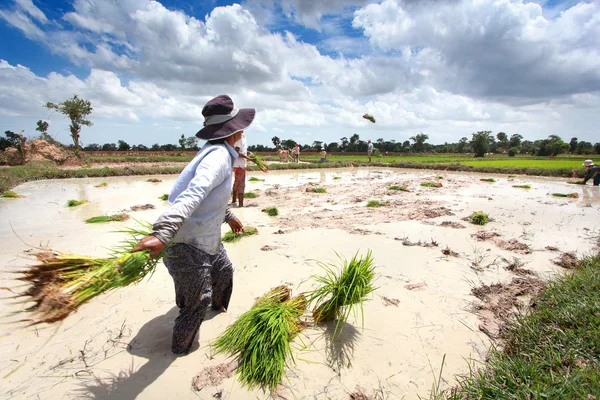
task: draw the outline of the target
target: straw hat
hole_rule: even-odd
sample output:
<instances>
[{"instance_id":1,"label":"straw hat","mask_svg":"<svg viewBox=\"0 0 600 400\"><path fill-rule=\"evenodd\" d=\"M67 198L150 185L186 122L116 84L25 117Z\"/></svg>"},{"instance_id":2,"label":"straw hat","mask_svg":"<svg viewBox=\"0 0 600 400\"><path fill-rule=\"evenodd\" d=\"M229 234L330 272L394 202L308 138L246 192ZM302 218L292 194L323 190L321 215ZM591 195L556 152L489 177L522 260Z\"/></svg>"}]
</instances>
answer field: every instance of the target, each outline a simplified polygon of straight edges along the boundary
<instances>
[{"instance_id":1,"label":"straw hat","mask_svg":"<svg viewBox=\"0 0 600 400\"><path fill-rule=\"evenodd\" d=\"M582 165L585 167L590 167L595 165L591 159L587 159L587 161L586 159Z\"/></svg>"},{"instance_id":2,"label":"straw hat","mask_svg":"<svg viewBox=\"0 0 600 400\"><path fill-rule=\"evenodd\" d=\"M255 116L256 110L251 108L241 109L235 108L233 101L228 95L220 95L207 102L202 111L205 120L203 128L195 134L197 138L205 140L212 140L225 138L239 131L244 130L251 124Z\"/></svg>"}]
</instances>

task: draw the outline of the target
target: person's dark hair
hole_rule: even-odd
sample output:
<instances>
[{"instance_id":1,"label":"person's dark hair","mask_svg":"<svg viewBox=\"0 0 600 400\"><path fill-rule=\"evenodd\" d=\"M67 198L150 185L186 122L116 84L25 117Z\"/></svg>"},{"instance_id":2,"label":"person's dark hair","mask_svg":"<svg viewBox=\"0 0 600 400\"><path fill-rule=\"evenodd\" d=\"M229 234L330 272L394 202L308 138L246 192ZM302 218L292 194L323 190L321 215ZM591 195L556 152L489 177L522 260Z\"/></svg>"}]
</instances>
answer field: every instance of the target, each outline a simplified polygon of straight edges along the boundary
<instances>
[{"instance_id":1,"label":"person's dark hair","mask_svg":"<svg viewBox=\"0 0 600 400\"><path fill-rule=\"evenodd\" d=\"M221 139L209 140L208 143L212 145L220 144L224 144L226 142L226 138L219 138Z\"/></svg>"}]
</instances>

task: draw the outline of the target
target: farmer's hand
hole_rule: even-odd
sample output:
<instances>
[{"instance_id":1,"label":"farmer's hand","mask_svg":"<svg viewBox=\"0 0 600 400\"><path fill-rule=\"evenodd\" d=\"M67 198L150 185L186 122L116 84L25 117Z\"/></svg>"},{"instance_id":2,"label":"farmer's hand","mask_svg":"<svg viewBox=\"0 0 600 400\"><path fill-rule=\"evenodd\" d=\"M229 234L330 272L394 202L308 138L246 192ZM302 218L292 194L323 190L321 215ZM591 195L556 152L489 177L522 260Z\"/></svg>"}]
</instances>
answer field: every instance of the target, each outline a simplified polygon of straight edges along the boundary
<instances>
[{"instance_id":1,"label":"farmer's hand","mask_svg":"<svg viewBox=\"0 0 600 400\"><path fill-rule=\"evenodd\" d=\"M229 225L233 233L237 235L241 234L244 232L244 228L242 222L237 218L234 219L228 222Z\"/></svg>"},{"instance_id":2,"label":"farmer's hand","mask_svg":"<svg viewBox=\"0 0 600 400\"><path fill-rule=\"evenodd\" d=\"M159 256L165 248L167 246L161 241L153 236L146 236L141 239L137 246L131 252L135 252L147 250L152 258Z\"/></svg>"}]
</instances>

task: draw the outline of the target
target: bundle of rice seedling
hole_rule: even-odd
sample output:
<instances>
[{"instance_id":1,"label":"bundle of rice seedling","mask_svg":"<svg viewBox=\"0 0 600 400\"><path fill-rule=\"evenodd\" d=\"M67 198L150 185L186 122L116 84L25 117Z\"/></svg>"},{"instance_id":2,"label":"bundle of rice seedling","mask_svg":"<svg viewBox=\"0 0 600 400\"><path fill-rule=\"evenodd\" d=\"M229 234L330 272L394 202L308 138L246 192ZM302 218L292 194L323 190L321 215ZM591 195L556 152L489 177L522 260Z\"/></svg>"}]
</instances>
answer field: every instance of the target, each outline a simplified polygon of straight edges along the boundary
<instances>
[{"instance_id":1,"label":"bundle of rice seedling","mask_svg":"<svg viewBox=\"0 0 600 400\"><path fill-rule=\"evenodd\" d=\"M107 187L107 184L108 186L107 182L103 182L97 185L94 186L97 188Z\"/></svg>"},{"instance_id":2,"label":"bundle of rice seedling","mask_svg":"<svg viewBox=\"0 0 600 400\"><path fill-rule=\"evenodd\" d=\"M257 155L253 158L250 159L253 160L257 166L262 172L266 172L268 171L268 167L264 160L259 156Z\"/></svg>"},{"instance_id":3,"label":"bundle of rice seedling","mask_svg":"<svg viewBox=\"0 0 600 400\"><path fill-rule=\"evenodd\" d=\"M480 211L477 211L470 215L469 218L473 224L478 225L485 225L488 221L488 215Z\"/></svg>"},{"instance_id":4,"label":"bundle of rice seedling","mask_svg":"<svg viewBox=\"0 0 600 400\"><path fill-rule=\"evenodd\" d=\"M137 283L154 270L161 256L151 259L148 252L130 253L142 237L148 235L151 231L151 224L141 222L139 227L126 229L120 232L128 234L128 238L118 246L109 250L111 254L108 258L97 258L74 254L66 254L53 251L40 252L34 255L40 263L30 266L16 273L23 275L17 279L25 282L29 287L16 297L24 297L24 303L34 302L23 311L31 315L25 320L31 324L50 323L62 320L75 311L84 303L94 297L114 289L127 286L133 283Z\"/></svg>"},{"instance_id":5,"label":"bundle of rice seedling","mask_svg":"<svg viewBox=\"0 0 600 400\"><path fill-rule=\"evenodd\" d=\"M552 195L555 197L573 198L577 198L579 197L578 193L571 193L567 194L559 193L553 193Z\"/></svg>"},{"instance_id":6,"label":"bundle of rice seedling","mask_svg":"<svg viewBox=\"0 0 600 400\"><path fill-rule=\"evenodd\" d=\"M147 179L146 182L153 183L158 183L162 182L162 180L155 178L149 178L151 179Z\"/></svg>"},{"instance_id":7,"label":"bundle of rice seedling","mask_svg":"<svg viewBox=\"0 0 600 400\"><path fill-rule=\"evenodd\" d=\"M408 191L407 187L405 186L399 186L396 185L388 187L388 190L403 191Z\"/></svg>"},{"instance_id":8,"label":"bundle of rice seedling","mask_svg":"<svg viewBox=\"0 0 600 400\"><path fill-rule=\"evenodd\" d=\"M0 196L0 197L5 198L22 198L25 196L22 196L13 191L9 191L4 191Z\"/></svg>"},{"instance_id":9,"label":"bundle of rice seedling","mask_svg":"<svg viewBox=\"0 0 600 400\"><path fill-rule=\"evenodd\" d=\"M250 177L249 180L249 182L255 182L264 181L264 179L260 179L256 177Z\"/></svg>"},{"instance_id":10,"label":"bundle of rice seedling","mask_svg":"<svg viewBox=\"0 0 600 400\"><path fill-rule=\"evenodd\" d=\"M332 178L334 179L332 180L338 180L343 179L341 177L337 176Z\"/></svg>"},{"instance_id":11,"label":"bundle of rice seedling","mask_svg":"<svg viewBox=\"0 0 600 400\"><path fill-rule=\"evenodd\" d=\"M170 195L166 193L164 194L158 198L161 200L166 201L167 201L169 196Z\"/></svg>"},{"instance_id":12,"label":"bundle of rice seedling","mask_svg":"<svg viewBox=\"0 0 600 400\"><path fill-rule=\"evenodd\" d=\"M125 213L121 213L121 214L110 215L106 216L100 216L92 217L84 221L84 222L89 224L96 223L120 222L128 220L130 217L129 215Z\"/></svg>"},{"instance_id":13,"label":"bundle of rice seedling","mask_svg":"<svg viewBox=\"0 0 600 400\"><path fill-rule=\"evenodd\" d=\"M532 187L529 185L514 185L511 187L516 188L530 189Z\"/></svg>"},{"instance_id":14,"label":"bundle of rice seedling","mask_svg":"<svg viewBox=\"0 0 600 400\"><path fill-rule=\"evenodd\" d=\"M481 178L480 181L489 182L493 183L497 181L493 178Z\"/></svg>"},{"instance_id":15,"label":"bundle of rice seedling","mask_svg":"<svg viewBox=\"0 0 600 400\"><path fill-rule=\"evenodd\" d=\"M573 184L582 185L584 184L583 180L579 180L578 181L574 181L574 182L569 181L566 183Z\"/></svg>"},{"instance_id":16,"label":"bundle of rice seedling","mask_svg":"<svg viewBox=\"0 0 600 400\"><path fill-rule=\"evenodd\" d=\"M250 198L248 199L257 198L258 196L258 194L251 192L247 192L245 193L244 194L244 198Z\"/></svg>"},{"instance_id":17,"label":"bundle of rice seedling","mask_svg":"<svg viewBox=\"0 0 600 400\"><path fill-rule=\"evenodd\" d=\"M261 210L261 211L266 213L270 216L275 216L279 215L279 212L277 208L275 207L268 207L266 208Z\"/></svg>"},{"instance_id":18,"label":"bundle of rice seedling","mask_svg":"<svg viewBox=\"0 0 600 400\"><path fill-rule=\"evenodd\" d=\"M265 389L274 390L281 382L289 359L293 362L293 358L290 343L302 328L300 317L306 311L307 301L303 295L290 299L291 290L286 287L277 287L257 301L251 309L242 315L214 342L213 347L217 353L228 353L238 358L239 365L236 371L241 382L251 388L259 386Z\"/></svg>"},{"instance_id":19,"label":"bundle of rice seedling","mask_svg":"<svg viewBox=\"0 0 600 400\"><path fill-rule=\"evenodd\" d=\"M384 207L386 204L383 202L376 200L369 200L367 204L367 207L373 208Z\"/></svg>"},{"instance_id":20,"label":"bundle of rice seedling","mask_svg":"<svg viewBox=\"0 0 600 400\"><path fill-rule=\"evenodd\" d=\"M244 232L240 234L236 234L230 231L223 235L222 240L224 242L230 243L234 243L239 241L244 237L251 236L257 234L258 234L258 229L252 226L245 226L244 228Z\"/></svg>"},{"instance_id":21,"label":"bundle of rice seedling","mask_svg":"<svg viewBox=\"0 0 600 400\"><path fill-rule=\"evenodd\" d=\"M67 207L74 207L85 204L89 203L89 201L87 200L75 200L71 199L73 200L68 200L68 202L66 204Z\"/></svg>"},{"instance_id":22,"label":"bundle of rice seedling","mask_svg":"<svg viewBox=\"0 0 600 400\"><path fill-rule=\"evenodd\" d=\"M368 114L364 114L363 117L365 119L369 120L373 123L377 122L376 121L374 117L372 115Z\"/></svg>"},{"instance_id":23,"label":"bundle of rice seedling","mask_svg":"<svg viewBox=\"0 0 600 400\"><path fill-rule=\"evenodd\" d=\"M433 187L438 188L443 186L442 183L438 182L422 182L420 185L420 186L425 187Z\"/></svg>"},{"instance_id":24,"label":"bundle of rice seedling","mask_svg":"<svg viewBox=\"0 0 600 400\"><path fill-rule=\"evenodd\" d=\"M325 188L315 188L314 191L315 193L319 193L322 194L327 193Z\"/></svg>"},{"instance_id":25,"label":"bundle of rice seedling","mask_svg":"<svg viewBox=\"0 0 600 400\"><path fill-rule=\"evenodd\" d=\"M373 280L375 276L374 261L370 249L364 258L356 253L350 261L344 260L342 266L338 268L332 264L318 263L325 271L325 276L312 276L322 286L308 294L308 302L317 304L312 314L316 323L324 322L338 319L334 333L334 337L344 329L340 322L346 322L353 309L356 316L357 309L360 309L362 325L364 326L363 302L367 300L367 296L376 289L373 285Z\"/></svg>"}]
</instances>

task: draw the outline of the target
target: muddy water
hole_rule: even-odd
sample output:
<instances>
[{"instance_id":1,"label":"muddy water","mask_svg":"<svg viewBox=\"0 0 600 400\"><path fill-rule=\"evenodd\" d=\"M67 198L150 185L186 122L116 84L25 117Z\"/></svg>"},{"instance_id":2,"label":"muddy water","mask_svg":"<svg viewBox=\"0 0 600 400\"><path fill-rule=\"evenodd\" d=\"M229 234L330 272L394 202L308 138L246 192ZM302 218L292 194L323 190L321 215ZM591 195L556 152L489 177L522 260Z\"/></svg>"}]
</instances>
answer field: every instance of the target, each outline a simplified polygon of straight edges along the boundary
<instances>
[{"instance_id":1,"label":"muddy water","mask_svg":"<svg viewBox=\"0 0 600 400\"><path fill-rule=\"evenodd\" d=\"M379 389L392 399L427 396L445 355L442 387L452 386L454 375L468 371L467 359L482 360L491 341L478 329L480 321L471 311L471 288L479 284L507 281L516 276L505 270L503 260L516 258L543 279L561 270L550 262L558 255L545 246L581 253L591 251L600 232L600 191L598 187L569 185L562 179L495 176L497 183L480 182L484 175L430 171L371 169L273 171L268 174L248 174L266 180L247 183L247 190L259 193L259 198L246 201L247 208L233 210L244 223L258 227L260 234L226 247L236 268L235 287L230 309L227 314L208 314L194 352L183 358L170 357L170 331L176 312L172 282L162 265L149 280L93 300L58 326L22 330L4 324L0 341L0 397L56 399L73 395L126 399L198 398L189 388L194 375L205 367L226 360L221 356L212 358L208 344L252 304L253 299L279 283L291 284L296 293L315 287L308 277L321 271L313 260L337 263L335 252L346 258L371 250L376 261L378 290L364 308L364 330L359 316L351 317L340 340L332 341L329 329L320 327L306 329L295 342L296 364L290 369L284 390L288 398L343 399L358 386L368 395ZM5 273L27 263L21 251L42 244L59 250L99 256L122 237L113 231L132 222L86 226L84 218L117 212L138 204L153 203L157 209L129 213L135 218L152 222L168 205L157 198L171 188L176 176L158 176L162 183L145 183L149 176L31 182L15 188L25 199L0 199L1 265ZM200 392L200 398L210 398L220 389L229 399L267 398L261 391L247 392L233 377ZM515 239L530 246L531 251L525 254L502 249L492 242L475 240L471 235L482 230L497 232L504 240ZM462 219L478 209L488 213L493 220L483 228L471 225ZM404 246L400 239L436 241L439 247ZM278 206L281 216L272 219L259 211L266 206ZM91 203L75 208L65 208L68 199L87 199ZM387 207L368 209L364 205L372 198L388 203ZM449 215L423 218L424 212L444 208ZM420 181L442 181L442 189L420 187ZM2 273L0 286L15 286L12 275ZM578 193L578 199L554 198L551 193ZM411 192L390 192L389 185L406 185ZM326 187L327 194L306 193L306 187ZM1 308L7 312L20 309L5 299ZM440 226L445 221L463 224L463 230ZM445 257L440 250L448 246L459 257ZM531 189L513 189L516 184L531 184ZM109 184L104 188L93 187L103 181ZM383 299L399 300L396 307ZM266 244L274 250L260 251Z\"/></svg>"}]
</instances>

